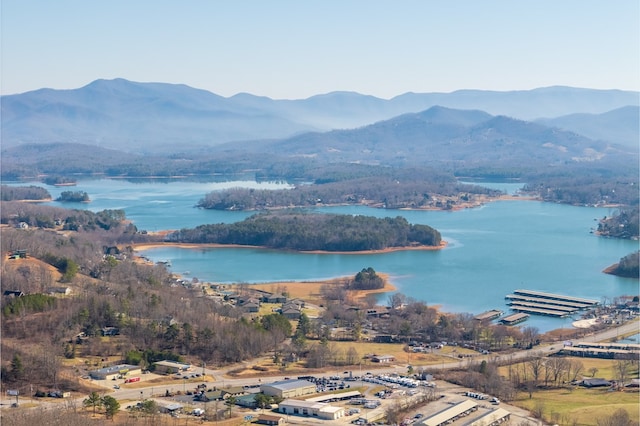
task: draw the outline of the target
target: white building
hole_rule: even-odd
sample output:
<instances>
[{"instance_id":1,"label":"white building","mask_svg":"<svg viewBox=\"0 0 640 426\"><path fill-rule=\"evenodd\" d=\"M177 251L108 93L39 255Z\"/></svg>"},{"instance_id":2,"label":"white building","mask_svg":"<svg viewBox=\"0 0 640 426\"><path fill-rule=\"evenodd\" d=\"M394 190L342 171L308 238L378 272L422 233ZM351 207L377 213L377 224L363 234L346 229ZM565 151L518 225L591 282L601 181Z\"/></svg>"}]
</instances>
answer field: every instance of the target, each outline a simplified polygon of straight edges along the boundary
<instances>
[{"instance_id":1,"label":"white building","mask_svg":"<svg viewBox=\"0 0 640 426\"><path fill-rule=\"evenodd\" d=\"M310 401L304 401L292 399L286 399L279 404L278 411L283 414L295 415L300 416L313 417L325 420L337 420L345 415L345 410L343 407L331 406L330 404Z\"/></svg>"},{"instance_id":2,"label":"white building","mask_svg":"<svg viewBox=\"0 0 640 426\"><path fill-rule=\"evenodd\" d=\"M316 393L316 385L313 383L306 380L291 379L291 380L278 381L269 384L261 385L260 388L261 392L269 396L276 396L283 399L296 397Z\"/></svg>"},{"instance_id":3,"label":"white building","mask_svg":"<svg viewBox=\"0 0 640 426\"><path fill-rule=\"evenodd\" d=\"M96 370L89 372L90 377L95 380L110 380L127 376L139 374L142 372L139 366L122 364Z\"/></svg>"}]
</instances>

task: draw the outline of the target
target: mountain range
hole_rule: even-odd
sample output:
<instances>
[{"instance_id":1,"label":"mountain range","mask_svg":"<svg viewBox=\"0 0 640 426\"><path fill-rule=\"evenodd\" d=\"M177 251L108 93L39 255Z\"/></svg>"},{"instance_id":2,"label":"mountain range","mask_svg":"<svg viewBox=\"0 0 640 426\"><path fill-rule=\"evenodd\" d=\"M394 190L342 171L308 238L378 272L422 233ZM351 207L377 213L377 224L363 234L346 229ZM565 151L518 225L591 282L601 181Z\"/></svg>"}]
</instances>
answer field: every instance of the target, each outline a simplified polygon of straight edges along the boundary
<instances>
[{"instance_id":1,"label":"mountain range","mask_svg":"<svg viewBox=\"0 0 640 426\"><path fill-rule=\"evenodd\" d=\"M349 130L364 132L359 137L370 131L393 133L391 126L407 126L406 132L428 131L428 138L451 137L460 145L467 138L487 137L480 128L473 130L473 126L490 119L496 120L492 125L496 136L506 127L525 127L524 120L538 120L525 125L532 131L547 136L562 129L599 141L637 147L639 93L630 91L585 89L556 86L525 91L497 92L493 91L465 90L448 93L407 93L388 100L351 92L335 92L299 100L276 100L244 93L226 98L207 91L183 85L159 83L141 83L120 79L110 80L97 80L81 88L69 90L42 89L0 98L3 149L34 143L78 143L140 153L167 153L187 147L210 147L231 142L258 140L269 146L276 139L285 139L290 144L304 140L318 139L320 133L328 132L324 138L347 137ZM398 149L395 156L412 156L411 151L402 152L403 134L395 134ZM431 125L419 130L410 113L421 114L422 126ZM453 109L468 110L463 114L452 113ZM513 135L501 134L507 141ZM448 114L453 122L442 119ZM447 108L430 109L435 106Z\"/></svg>"}]
</instances>

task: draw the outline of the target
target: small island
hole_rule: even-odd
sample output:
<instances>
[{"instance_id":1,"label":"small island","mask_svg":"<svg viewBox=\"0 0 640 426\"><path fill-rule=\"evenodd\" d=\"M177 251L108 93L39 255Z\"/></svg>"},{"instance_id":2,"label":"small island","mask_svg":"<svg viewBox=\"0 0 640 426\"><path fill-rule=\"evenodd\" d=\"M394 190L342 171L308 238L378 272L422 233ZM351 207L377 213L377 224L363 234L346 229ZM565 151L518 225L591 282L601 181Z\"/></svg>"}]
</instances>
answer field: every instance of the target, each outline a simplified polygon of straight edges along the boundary
<instances>
[{"instance_id":1,"label":"small island","mask_svg":"<svg viewBox=\"0 0 640 426\"><path fill-rule=\"evenodd\" d=\"M202 225L192 229L185 229L168 233L163 240L170 243L217 244L255 246L270 248L301 251L348 252L374 251L405 248L441 248L443 244L440 232L427 225L412 225L404 217L388 218L377 218L365 216L280 212L272 212L254 215L240 222L229 224L218 224Z\"/></svg>"},{"instance_id":2,"label":"small island","mask_svg":"<svg viewBox=\"0 0 640 426\"><path fill-rule=\"evenodd\" d=\"M90 202L89 196L86 192L82 191L63 191L60 195L55 201L62 202Z\"/></svg>"}]
</instances>

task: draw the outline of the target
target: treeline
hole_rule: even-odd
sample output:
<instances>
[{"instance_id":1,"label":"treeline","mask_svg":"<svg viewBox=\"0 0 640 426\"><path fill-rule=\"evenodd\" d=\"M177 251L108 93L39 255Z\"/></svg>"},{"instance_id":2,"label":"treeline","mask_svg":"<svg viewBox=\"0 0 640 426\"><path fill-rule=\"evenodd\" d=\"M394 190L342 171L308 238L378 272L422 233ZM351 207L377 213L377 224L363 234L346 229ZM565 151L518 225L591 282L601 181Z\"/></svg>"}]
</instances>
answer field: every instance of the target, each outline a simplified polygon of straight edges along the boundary
<instances>
[{"instance_id":1,"label":"treeline","mask_svg":"<svg viewBox=\"0 0 640 426\"><path fill-rule=\"evenodd\" d=\"M472 202L477 195L499 196L502 192L473 185L461 184L453 180L422 181L414 179L401 181L391 177L369 177L343 181L336 181L320 184L301 184L292 189L268 190L237 188L211 192L198 202L198 207L219 210L258 210L282 207L306 207L320 205L353 204L377 205L388 209L411 208L452 208L461 202ZM444 200L443 197L457 197Z\"/></svg>"},{"instance_id":2,"label":"treeline","mask_svg":"<svg viewBox=\"0 0 640 426\"><path fill-rule=\"evenodd\" d=\"M610 170L605 168L593 170L577 166L563 168L555 174L531 174L522 178L528 183L523 187L525 191L535 193L544 201L582 206L613 205L638 206L640 202L640 195L638 189L638 170L619 166Z\"/></svg>"},{"instance_id":3,"label":"treeline","mask_svg":"<svg viewBox=\"0 0 640 426\"><path fill-rule=\"evenodd\" d=\"M111 232L120 236L127 235L129 242L136 238L149 238L137 234L137 228L132 224L126 222L126 216L124 210L116 209L108 209L97 212L92 212L88 210L73 210L49 206L37 205L32 203L2 202L0 213L0 223L15 226L21 223L25 223L31 227L38 227L48 229L57 229L86 232L92 232L100 230Z\"/></svg>"},{"instance_id":4,"label":"treeline","mask_svg":"<svg viewBox=\"0 0 640 426\"><path fill-rule=\"evenodd\" d=\"M170 242L236 244L305 251L319 250L326 251L355 251L378 250L394 247L403 247L420 245L437 246L441 245L441 236L438 231L426 225L411 225L402 217L378 219L373 217L344 215L292 213L276 213L274 214L256 214L238 223L202 225L192 229L184 229L167 235L165 240Z\"/></svg>"},{"instance_id":5,"label":"treeline","mask_svg":"<svg viewBox=\"0 0 640 426\"><path fill-rule=\"evenodd\" d=\"M51 199L51 194L44 188L32 185L28 186L13 187L6 185L0 185L0 201L5 201L37 200L47 200Z\"/></svg>"}]
</instances>

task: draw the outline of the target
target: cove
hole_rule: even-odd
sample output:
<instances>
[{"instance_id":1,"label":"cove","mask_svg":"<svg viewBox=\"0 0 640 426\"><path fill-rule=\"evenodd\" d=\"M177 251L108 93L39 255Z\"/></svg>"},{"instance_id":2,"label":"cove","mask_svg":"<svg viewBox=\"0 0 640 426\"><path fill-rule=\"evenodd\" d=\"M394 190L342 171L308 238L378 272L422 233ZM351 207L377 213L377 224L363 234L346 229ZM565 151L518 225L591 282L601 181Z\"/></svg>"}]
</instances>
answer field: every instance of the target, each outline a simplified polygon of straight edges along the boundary
<instances>
[{"instance_id":1,"label":"cove","mask_svg":"<svg viewBox=\"0 0 640 426\"><path fill-rule=\"evenodd\" d=\"M598 225L596 219L611 215L616 209L583 207L520 200L492 202L478 208L455 211L409 211L387 210L357 206L327 207L314 210L326 213L355 214L385 217L403 216L411 223L426 224L439 230L449 245L441 251L404 251L380 254L312 254L248 248L186 249L167 247L150 249L142 252L154 261L170 260L175 274L191 273L187 276L220 283L294 281L325 279L354 274L366 266L390 274L391 280L401 293L449 312L479 313L489 309L508 311L504 296L516 289L532 289L600 300L638 293L638 280L606 275L602 270L638 248L638 241L607 239L589 232ZM254 213L204 210L193 207L208 191L237 186L267 188L288 188L288 184L280 182L259 183L249 180L222 180L217 182L147 181L136 183L121 180L100 179L78 182L75 191L86 191L93 201L88 204L63 204L64 208L85 208L95 211L106 209L123 209L140 230L178 229L208 223L228 223L241 220ZM542 331L571 326L571 320L532 316L520 326L536 326ZM47 187L55 199L57 192L71 189ZM52 201L49 205L61 205Z\"/></svg>"}]
</instances>

